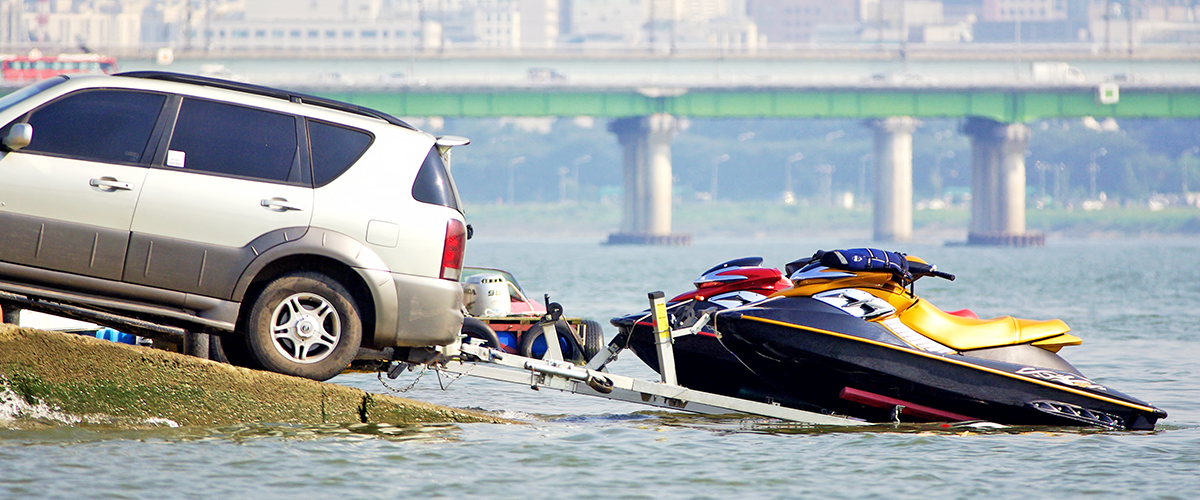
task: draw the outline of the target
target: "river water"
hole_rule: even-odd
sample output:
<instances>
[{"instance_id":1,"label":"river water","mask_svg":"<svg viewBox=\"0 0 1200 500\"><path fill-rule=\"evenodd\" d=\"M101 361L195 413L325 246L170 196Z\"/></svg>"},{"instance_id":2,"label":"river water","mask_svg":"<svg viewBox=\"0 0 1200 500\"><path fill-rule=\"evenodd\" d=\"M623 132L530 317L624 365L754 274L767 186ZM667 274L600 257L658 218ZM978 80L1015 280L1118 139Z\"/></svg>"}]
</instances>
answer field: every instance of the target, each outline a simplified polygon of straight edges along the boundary
<instances>
[{"instance_id":1,"label":"river water","mask_svg":"<svg viewBox=\"0 0 1200 500\"><path fill-rule=\"evenodd\" d=\"M984 317L999 315L1064 319L1085 342L1062 352L1086 376L1163 408L1171 415L1152 432L1105 432L1090 430L1014 428L988 432L941 431L923 426L879 426L866 430L811 430L738 419L717 419L651 411L641 406L467 378L452 381L429 371L403 396L453 406L483 409L529 423L525 425L472 424L401 429L375 426L295 427L265 424L210 428L162 428L132 431L63 424L39 430L0 430L0 498L522 498L977 498L1079 498L1084 497L1195 498L1200 489L1200 290L1200 238L1138 240L1050 240L1046 248L1010 249L911 244L887 246L922 257L959 276L958 281L921 280L916 291L948 311L969 306ZM598 319L612 335L607 318L645 308L647 291L683 292L703 269L730 258L759 254L776 266L819 250L865 245L863 240L799 239L698 240L693 246L680 248L608 247L591 240L473 240L468 247L468 264L510 269L533 296L549 293L570 314ZM345 374L332 381L381 393L391 392L374 375ZM652 378L653 373L628 352L612 368L615 372ZM414 372L388 384L401 389L414 381Z\"/></svg>"}]
</instances>

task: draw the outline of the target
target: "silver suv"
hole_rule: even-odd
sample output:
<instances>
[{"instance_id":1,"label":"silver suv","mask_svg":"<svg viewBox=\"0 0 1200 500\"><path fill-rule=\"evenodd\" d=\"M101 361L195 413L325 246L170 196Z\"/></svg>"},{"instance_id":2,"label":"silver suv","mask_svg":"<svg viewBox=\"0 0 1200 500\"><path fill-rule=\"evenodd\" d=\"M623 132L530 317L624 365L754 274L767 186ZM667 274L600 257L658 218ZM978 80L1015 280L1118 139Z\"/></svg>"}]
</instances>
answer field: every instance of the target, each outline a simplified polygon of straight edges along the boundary
<instances>
[{"instance_id":1,"label":"silver suv","mask_svg":"<svg viewBox=\"0 0 1200 500\"><path fill-rule=\"evenodd\" d=\"M0 98L0 305L6 310L28 309L87 320L147 336L217 334L226 355L235 363L323 381L337 374L365 347L378 350L446 345L457 338L462 322L460 275L468 229L446 161L451 146L466 144L463 138L436 138L384 113L340 102L253 85L164 72L136 72L111 76L53 77Z\"/></svg>"}]
</instances>

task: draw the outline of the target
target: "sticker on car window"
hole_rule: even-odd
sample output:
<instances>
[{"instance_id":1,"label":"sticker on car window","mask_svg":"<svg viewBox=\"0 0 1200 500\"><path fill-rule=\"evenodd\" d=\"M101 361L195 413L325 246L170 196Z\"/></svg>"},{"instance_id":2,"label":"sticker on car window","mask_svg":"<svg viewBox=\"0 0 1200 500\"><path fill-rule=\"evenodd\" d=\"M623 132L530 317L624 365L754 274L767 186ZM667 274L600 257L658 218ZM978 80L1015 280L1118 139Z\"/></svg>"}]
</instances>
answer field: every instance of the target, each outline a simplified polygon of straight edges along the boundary
<instances>
[{"instance_id":1,"label":"sticker on car window","mask_svg":"<svg viewBox=\"0 0 1200 500\"><path fill-rule=\"evenodd\" d=\"M182 168L185 166L185 152L174 150L168 150L166 161L167 166Z\"/></svg>"}]
</instances>

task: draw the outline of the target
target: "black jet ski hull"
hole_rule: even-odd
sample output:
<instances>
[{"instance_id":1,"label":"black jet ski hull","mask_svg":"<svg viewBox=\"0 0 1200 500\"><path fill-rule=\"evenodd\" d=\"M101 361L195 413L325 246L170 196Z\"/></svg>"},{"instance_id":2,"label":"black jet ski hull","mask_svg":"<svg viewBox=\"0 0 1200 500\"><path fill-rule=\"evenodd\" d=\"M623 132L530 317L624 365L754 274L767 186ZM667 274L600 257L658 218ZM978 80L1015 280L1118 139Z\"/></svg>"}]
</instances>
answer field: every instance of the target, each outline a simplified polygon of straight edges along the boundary
<instances>
[{"instance_id":1,"label":"black jet ski hull","mask_svg":"<svg viewBox=\"0 0 1200 500\"><path fill-rule=\"evenodd\" d=\"M1013 425L1087 425L1136 430L1153 429L1154 423L1167 414L1148 404L1095 383L1079 375L1051 369L962 356L935 354L909 347L880 325L856 318L812 299L796 297L771 300L749 307L726 310L717 314L716 329L723 345L756 374L782 392L834 412L878 422L981 420Z\"/></svg>"},{"instance_id":2,"label":"black jet ski hull","mask_svg":"<svg viewBox=\"0 0 1200 500\"><path fill-rule=\"evenodd\" d=\"M775 389L751 371L735 356L722 345L710 327L706 327L697 333L675 337L672 347L676 368L676 379L681 386L700 391L745 399L781 404L799 409L812 410L817 409ZM661 373L653 324L647 313L612 319L612 324L619 329L618 340L623 347L628 347L640 360L657 373ZM673 304L668 311L673 320L679 319L679 304ZM712 307L711 303L701 302L697 308ZM685 308L693 304L683 304Z\"/></svg>"}]
</instances>

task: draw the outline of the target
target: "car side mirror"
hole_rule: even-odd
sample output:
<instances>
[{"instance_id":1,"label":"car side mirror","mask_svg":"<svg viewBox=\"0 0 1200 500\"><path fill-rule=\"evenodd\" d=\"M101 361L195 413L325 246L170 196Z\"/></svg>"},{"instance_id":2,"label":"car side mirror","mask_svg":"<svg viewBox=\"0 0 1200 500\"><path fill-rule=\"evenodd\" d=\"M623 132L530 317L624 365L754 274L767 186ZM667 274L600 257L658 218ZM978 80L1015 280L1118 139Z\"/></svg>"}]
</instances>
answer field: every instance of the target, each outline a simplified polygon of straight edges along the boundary
<instances>
[{"instance_id":1,"label":"car side mirror","mask_svg":"<svg viewBox=\"0 0 1200 500\"><path fill-rule=\"evenodd\" d=\"M3 138L2 143L5 148L11 151L15 151L24 148L32 142L33 128L29 123L14 123L10 129L7 135Z\"/></svg>"}]
</instances>

